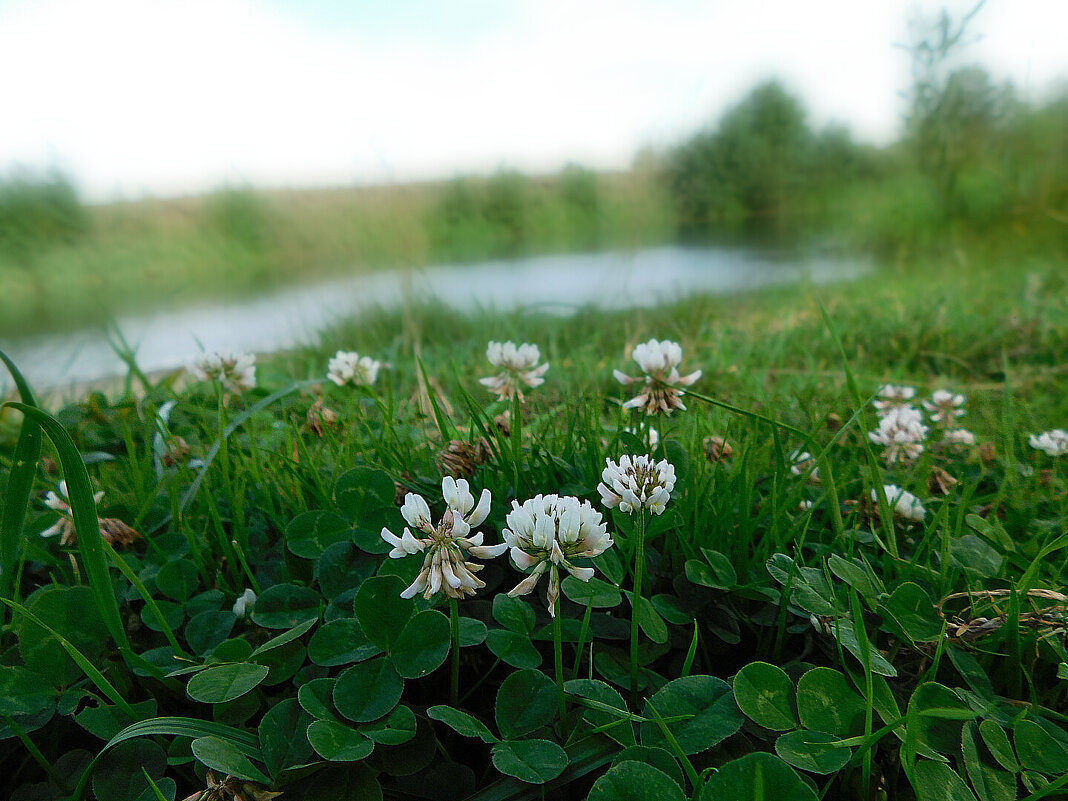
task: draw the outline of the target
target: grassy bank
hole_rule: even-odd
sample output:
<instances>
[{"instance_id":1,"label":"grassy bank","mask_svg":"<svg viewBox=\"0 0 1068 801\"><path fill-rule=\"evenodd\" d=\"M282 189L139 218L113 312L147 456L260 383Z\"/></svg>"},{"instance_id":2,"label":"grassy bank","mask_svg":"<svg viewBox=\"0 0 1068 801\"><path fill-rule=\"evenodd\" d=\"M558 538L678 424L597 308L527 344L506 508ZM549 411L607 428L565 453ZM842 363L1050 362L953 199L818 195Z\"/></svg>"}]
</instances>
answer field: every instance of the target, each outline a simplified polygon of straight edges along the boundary
<instances>
[{"instance_id":1,"label":"grassy bank","mask_svg":"<svg viewBox=\"0 0 1068 801\"><path fill-rule=\"evenodd\" d=\"M627 312L584 311L566 319L528 314L461 316L432 307L382 315L325 335L322 346L261 360L256 390L224 398L214 385L168 376L140 397L92 397L55 411L82 457L17 470L11 456L21 417L6 409L0 427L9 553L3 645L3 780L16 798L66 798L92 755L104 752L91 785L98 798L183 797L206 785L205 767L301 800L347 786L351 797L525 799L544 785L549 798L759 799L769 781L783 799L1057 798L1068 784L1068 655L1064 639L1068 474L1064 460L1029 447L1030 434L1068 425L1063 354L1068 351L1068 309L1061 261L991 262L972 252L966 266L940 261L909 263L836 287L796 287ZM507 555L487 559L474 598L398 597L421 569L423 554L390 559L380 529L401 534L400 494L419 492L440 520L445 470L466 471L474 496L491 491L485 544L500 543L512 504L545 492L577 496L601 512L615 544L591 560L572 560L597 572L589 584L566 578L554 623L543 595L550 571L532 596L506 595L524 577ZM890 463L866 434L879 424L870 400L885 382L963 393L974 446L945 446L934 422L918 458ZM648 418L620 406L640 388L619 386L611 371L641 375L628 353L653 336L682 344L681 373L702 369L682 412ZM675 484L663 515L606 509L597 488L606 460L645 451L649 425L660 431L653 455L674 465ZM93 489L106 492L97 512L144 535L118 552L103 550L94 526L79 526L80 547L39 536L60 517L39 499L64 474L70 483L84 461L90 476L74 506L84 512ZM496 371L485 360L487 340L536 342L550 367L524 403L496 400L477 380ZM326 380L327 360L339 348L387 362L371 387L338 386ZM24 536L11 541L11 511L19 502L16 473L34 488ZM925 507L921 520L896 516L884 485L912 492ZM258 595L252 615L234 604L247 589ZM137 720L144 736L116 742L119 731ZM816 455L797 470L796 449ZM99 675L70 659L82 655Z\"/></svg>"}]
</instances>

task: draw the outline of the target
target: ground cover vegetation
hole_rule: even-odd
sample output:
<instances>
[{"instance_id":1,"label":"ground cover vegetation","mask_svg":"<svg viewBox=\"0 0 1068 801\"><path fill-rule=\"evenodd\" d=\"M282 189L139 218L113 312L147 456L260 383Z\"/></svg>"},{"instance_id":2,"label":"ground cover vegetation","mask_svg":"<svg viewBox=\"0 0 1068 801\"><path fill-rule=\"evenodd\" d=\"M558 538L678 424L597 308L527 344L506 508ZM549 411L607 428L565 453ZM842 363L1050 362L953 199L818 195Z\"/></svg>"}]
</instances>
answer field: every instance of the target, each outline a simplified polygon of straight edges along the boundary
<instances>
[{"instance_id":1,"label":"ground cover vegetation","mask_svg":"<svg viewBox=\"0 0 1068 801\"><path fill-rule=\"evenodd\" d=\"M794 288L629 312L582 311L568 318L486 313L468 317L433 307L375 317L326 334L321 347L254 361L243 355L201 357L195 371L148 379L131 368L129 393L78 399L49 415L32 411L31 387L0 421L4 483L0 724L5 795L14 799L343 798L971 799L1063 798L1068 784L1068 652L1065 647L1068 495L1063 353L1068 352L1068 298L1059 259L986 263L976 254L967 269L922 262L828 289Z\"/></svg>"}]
</instances>

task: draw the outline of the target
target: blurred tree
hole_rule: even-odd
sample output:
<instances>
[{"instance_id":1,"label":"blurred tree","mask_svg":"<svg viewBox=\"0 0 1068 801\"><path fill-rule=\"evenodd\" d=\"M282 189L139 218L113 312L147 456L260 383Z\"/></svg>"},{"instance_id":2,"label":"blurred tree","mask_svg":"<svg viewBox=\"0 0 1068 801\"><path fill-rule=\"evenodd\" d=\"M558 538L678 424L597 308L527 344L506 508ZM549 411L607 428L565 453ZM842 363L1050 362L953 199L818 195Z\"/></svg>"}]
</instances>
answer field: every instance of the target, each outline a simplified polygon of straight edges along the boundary
<instances>
[{"instance_id":1,"label":"blurred tree","mask_svg":"<svg viewBox=\"0 0 1068 801\"><path fill-rule=\"evenodd\" d=\"M79 199L72 182L65 176L54 169L43 175L23 168L0 180L0 252L26 268L38 252L51 246L75 244L85 236L90 226L88 214Z\"/></svg>"},{"instance_id":2,"label":"blurred tree","mask_svg":"<svg viewBox=\"0 0 1068 801\"><path fill-rule=\"evenodd\" d=\"M601 218L600 199L597 174L589 169L569 163L561 173L559 191L563 202L567 228L567 244L573 247L587 248L596 247L601 240Z\"/></svg>"}]
</instances>

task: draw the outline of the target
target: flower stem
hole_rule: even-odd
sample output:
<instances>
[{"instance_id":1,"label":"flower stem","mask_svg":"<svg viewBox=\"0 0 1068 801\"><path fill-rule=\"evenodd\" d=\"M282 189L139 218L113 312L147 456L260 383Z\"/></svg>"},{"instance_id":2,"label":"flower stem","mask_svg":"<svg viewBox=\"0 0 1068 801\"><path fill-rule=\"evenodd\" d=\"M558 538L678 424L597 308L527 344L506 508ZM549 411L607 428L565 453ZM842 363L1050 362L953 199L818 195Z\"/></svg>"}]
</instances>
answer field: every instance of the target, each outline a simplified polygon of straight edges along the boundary
<instances>
[{"instance_id":1,"label":"flower stem","mask_svg":"<svg viewBox=\"0 0 1068 801\"><path fill-rule=\"evenodd\" d=\"M635 520L635 559L632 607L630 654L630 686L632 703L637 707L638 699L638 654L639 632L639 616L644 568L645 513L643 509L637 513Z\"/></svg>"},{"instance_id":2,"label":"flower stem","mask_svg":"<svg viewBox=\"0 0 1068 801\"><path fill-rule=\"evenodd\" d=\"M459 694L460 639L459 613L457 599L449 597L451 633L451 657L450 705L457 706Z\"/></svg>"},{"instance_id":3,"label":"flower stem","mask_svg":"<svg viewBox=\"0 0 1068 801\"><path fill-rule=\"evenodd\" d=\"M577 679L582 661L583 651L589 630L592 613L593 603L592 595L587 604L580 630L578 642L576 648L576 656L574 666L572 672L572 679Z\"/></svg>"},{"instance_id":4,"label":"flower stem","mask_svg":"<svg viewBox=\"0 0 1068 801\"><path fill-rule=\"evenodd\" d=\"M554 662L555 678L557 686L559 709L561 724L561 731L566 731L566 718L567 712L566 697L564 689L562 645L562 623L560 611L560 602L558 598L554 603L553 620Z\"/></svg>"}]
</instances>

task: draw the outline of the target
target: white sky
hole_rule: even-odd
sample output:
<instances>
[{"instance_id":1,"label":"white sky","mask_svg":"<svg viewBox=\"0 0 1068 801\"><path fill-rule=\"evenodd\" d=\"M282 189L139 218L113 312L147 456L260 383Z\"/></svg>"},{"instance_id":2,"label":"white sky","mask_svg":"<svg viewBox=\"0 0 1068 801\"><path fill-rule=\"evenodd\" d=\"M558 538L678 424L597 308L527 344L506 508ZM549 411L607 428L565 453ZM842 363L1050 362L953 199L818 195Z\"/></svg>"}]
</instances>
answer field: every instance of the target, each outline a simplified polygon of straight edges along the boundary
<instances>
[{"instance_id":1,"label":"white sky","mask_svg":"<svg viewBox=\"0 0 1068 801\"><path fill-rule=\"evenodd\" d=\"M885 143L897 134L904 105L897 94L909 85L909 56L893 44L907 40L910 12L965 11L974 3L885 0L397 0L0 0L0 174L17 165L58 166L73 175L90 199L195 193L227 182L276 187L399 181L497 169L502 164L530 172L555 170L571 160L596 168L623 168L642 145L669 146L711 122L763 77L778 76L805 101L812 123L845 122L860 139ZM984 63L997 78L1010 78L1023 92L1040 96L1068 72L1068 0L990 0L969 29L983 38L967 51L967 60Z\"/></svg>"}]
</instances>

